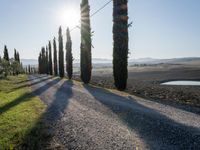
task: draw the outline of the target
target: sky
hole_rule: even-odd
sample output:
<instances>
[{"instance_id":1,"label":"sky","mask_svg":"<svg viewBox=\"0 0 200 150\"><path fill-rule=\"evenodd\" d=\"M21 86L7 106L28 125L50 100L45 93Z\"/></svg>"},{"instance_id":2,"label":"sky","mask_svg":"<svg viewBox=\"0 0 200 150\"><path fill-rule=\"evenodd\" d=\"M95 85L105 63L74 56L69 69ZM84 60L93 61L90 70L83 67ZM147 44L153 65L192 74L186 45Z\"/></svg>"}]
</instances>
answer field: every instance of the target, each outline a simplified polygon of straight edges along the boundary
<instances>
[{"instance_id":1,"label":"sky","mask_svg":"<svg viewBox=\"0 0 200 150\"><path fill-rule=\"evenodd\" d=\"M128 4L129 10L129 22L133 22L133 26L129 28L129 58L145 58L149 57L154 58L169 58L192 57L200 57L200 0L129 0ZM21 58L32 59L37 59L42 46L46 46L49 40L53 40L54 36L58 38L58 29L60 25L63 27L64 43L66 42L65 39L66 29L68 26L71 28L79 24L80 14L80 4L81 0L0 0L0 55L2 56L4 45L7 45L10 55L13 56L13 49L15 48L20 52ZM100 12L91 18L91 27L94 34L92 38L93 41L92 58L101 58L112 59L113 44L112 35L112 2ZM75 59L80 59L80 30L77 28L71 32L73 47L73 55ZM89 0L92 14L110 0Z\"/></svg>"}]
</instances>

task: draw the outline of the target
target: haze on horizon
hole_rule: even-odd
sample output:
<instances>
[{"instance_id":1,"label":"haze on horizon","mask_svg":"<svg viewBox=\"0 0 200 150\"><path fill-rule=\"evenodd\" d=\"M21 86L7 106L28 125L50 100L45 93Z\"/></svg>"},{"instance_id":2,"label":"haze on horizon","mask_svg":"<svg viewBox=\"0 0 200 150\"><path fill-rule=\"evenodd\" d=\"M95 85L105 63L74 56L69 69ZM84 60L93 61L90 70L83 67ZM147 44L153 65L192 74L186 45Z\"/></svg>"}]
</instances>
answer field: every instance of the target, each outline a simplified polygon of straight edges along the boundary
<instances>
[{"instance_id":1,"label":"haze on horizon","mask_svg":"<svg viewBox=\"0 0 200 150\"><path fill-rule=\"evenodd\" d=\"M129 0L129 22L133 21L133 26L129 30L129 43L130 53L129 58L144 58L148 57L155 58L165 58L196 57L200 57L200 46L199 42L200 36L200 8L199 10L200 0L168 0L164 1L156 0ZM67 26L74 27L76 23L79 24L80 5L80 0L73 1L69 0L61 0L57 1L53 0L39 0L31 1L21 0L17 1L11 0L0 1L0 55L2 56L3 49L5 44L7 45L11 56L13 56L13 49L15 48L20 52L21 58L37 59L42 46L44 46L55 36L57 37L58 28L61 24L65 33ZM94 30L92 54L93 58L101 58L112 59L112 2L107 7L93 17L91 19L92 32ZM79 59L80 51L80 30L77 29L71 32L73 47L73 55L75 59ZM104 4L109 0L103 0L99 1L95 0L90 0L91 14ZM73 12L73 20L69 23L66 18L71 18L65 12Z\"/></svg>"}]
</instances>

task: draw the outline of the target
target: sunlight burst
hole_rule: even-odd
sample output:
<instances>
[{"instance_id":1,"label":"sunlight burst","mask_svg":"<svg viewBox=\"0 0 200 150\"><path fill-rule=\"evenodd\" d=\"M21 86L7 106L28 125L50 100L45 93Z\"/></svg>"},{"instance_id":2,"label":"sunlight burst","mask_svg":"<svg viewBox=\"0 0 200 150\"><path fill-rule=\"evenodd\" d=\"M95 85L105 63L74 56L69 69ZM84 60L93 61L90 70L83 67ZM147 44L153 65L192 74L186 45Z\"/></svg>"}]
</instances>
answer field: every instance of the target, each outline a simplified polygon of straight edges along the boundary
<instances>
[{"instance_id":1,"label":"sunlight burst","mask_svg":"<svg viewBox=\"0 0 200 150\"><path fill-rule=\"evenodd\" d=\"M71 7L69 8L70 7L66 8L61 11L60 12L59 16L60 24L63 26L67 27L72 28L80 24L80 12L76 9Z\"/></svg>"}]
</instances>

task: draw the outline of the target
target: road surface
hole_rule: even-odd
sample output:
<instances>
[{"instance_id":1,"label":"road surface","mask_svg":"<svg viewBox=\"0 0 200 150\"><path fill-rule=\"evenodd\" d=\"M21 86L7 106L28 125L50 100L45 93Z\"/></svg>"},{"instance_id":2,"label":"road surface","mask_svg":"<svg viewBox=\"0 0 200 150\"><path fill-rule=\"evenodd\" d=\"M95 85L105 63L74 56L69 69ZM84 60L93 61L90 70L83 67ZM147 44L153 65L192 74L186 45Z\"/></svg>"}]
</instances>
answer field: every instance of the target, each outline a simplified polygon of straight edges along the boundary
<instances>
[{"instance_id":1,"label":"road surface","mask_svg":"<svg viewBox=\"0 0 200 150\"><path fill-rule=\"evenodd\" d=\"M46 121L50 124L53 137L50 145L50 149L60 149L101 150L106 149L121 150L131 150L150 149L155 150L164 149L168 150L177 149L188 150L193 149L195 150L200 149L200 115L193 113L174 107L150 101L131 95L120 92L107 90L73 81L68 81L63 79L55 78L48 76L42 76L37 75L33 76L30 76L30 85L34 94L35 94L48 106L46 111L47 117Z\"/></svg>"}]
</instances>

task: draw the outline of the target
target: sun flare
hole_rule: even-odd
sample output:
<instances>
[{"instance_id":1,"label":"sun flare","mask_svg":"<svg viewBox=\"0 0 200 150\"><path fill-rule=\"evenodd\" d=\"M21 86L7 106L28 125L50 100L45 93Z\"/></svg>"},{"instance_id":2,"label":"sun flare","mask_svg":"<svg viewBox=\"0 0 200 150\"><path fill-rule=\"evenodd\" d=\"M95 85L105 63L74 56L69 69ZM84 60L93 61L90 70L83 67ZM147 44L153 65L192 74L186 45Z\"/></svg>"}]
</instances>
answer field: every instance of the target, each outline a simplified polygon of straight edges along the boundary
<instances>
[{"instance_id":1,"label":"sun flare","mask_svg":"<svg viewBox=\"0 0 200 150\"><path fill-rule=\"evenodd\" d=\"M60 23L62 26L66 26L67 27L72 28L78 25L79 25L80 19L80 13L77 9L70 7L71 8L66 8L61 11L60 12L59 17Z\"/></svg>"}]
</instances>

